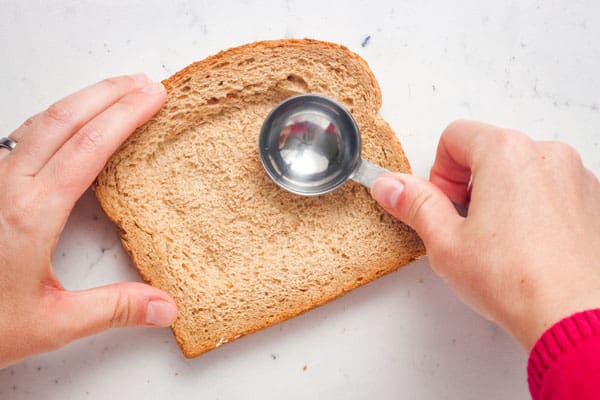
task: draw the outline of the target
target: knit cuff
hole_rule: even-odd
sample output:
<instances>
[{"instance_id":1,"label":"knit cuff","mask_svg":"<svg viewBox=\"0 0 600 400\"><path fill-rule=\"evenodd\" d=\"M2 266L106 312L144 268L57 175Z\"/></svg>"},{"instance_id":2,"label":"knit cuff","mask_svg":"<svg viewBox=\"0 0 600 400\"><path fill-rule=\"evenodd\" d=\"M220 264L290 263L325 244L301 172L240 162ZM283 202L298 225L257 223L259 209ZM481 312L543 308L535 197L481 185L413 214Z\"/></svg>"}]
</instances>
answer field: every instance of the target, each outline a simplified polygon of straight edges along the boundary
<instances>
[{"instance_id":1,"label":"knit cuff","mask_svg":"<svg viewBox=\"0 0 600 400\"><path fill-rule=\"evenodd\" d=\"M564 319L555 324L543 333L532 349L529 357L527 370L529 389L533 398L536 399L541 388L547 371L554 365L560 361L561 356L593 337L600 335L600 309L595 309L577 313Z\"/></svg>"}]
</instances>

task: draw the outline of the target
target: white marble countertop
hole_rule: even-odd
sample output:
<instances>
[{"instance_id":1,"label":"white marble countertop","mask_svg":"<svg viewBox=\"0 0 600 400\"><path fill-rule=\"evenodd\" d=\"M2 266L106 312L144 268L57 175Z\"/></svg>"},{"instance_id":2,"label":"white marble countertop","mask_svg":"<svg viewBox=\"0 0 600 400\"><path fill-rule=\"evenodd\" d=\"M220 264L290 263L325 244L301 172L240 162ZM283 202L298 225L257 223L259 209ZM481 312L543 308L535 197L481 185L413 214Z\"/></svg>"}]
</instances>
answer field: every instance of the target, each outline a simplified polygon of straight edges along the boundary
<instances>
[{"instance_id":1,"label":"white marble countertop","mask_svg":"<svg viewBox=\"0 0 600 400\"><path fill-rule=\"evenodd\" d=\"M447 123L459 117L478 119L523 130L540 139L562 139L579 149L586 165L600 175L600 24L600 3L593 1L416 1L346 1L342 6L323 1L86 1L27 2L0 0L0 40L2 95L0 99L0 135L8 134L28 116L48 106L53 100L109 75L145 71L157 79L166 77L188 64L225 48L257 40L288 37L310 37L342 43L368 60L383 89L383 114L399 135L416 174L426 176L433 159L438 136ZM122 329L81 340L55 352L36 357L0 371L0 399L237 399L241 398L290 399L528 399L525 370L526 355L504 332L463 306L421 260L312 312L230 344L190 361L182 356L169 329ZM140 280L118 241L114 226L105 217L90 191L76 206L54 257L57 274L68 289L80 289L125 280Z\"/></svg>"}]
</instances>

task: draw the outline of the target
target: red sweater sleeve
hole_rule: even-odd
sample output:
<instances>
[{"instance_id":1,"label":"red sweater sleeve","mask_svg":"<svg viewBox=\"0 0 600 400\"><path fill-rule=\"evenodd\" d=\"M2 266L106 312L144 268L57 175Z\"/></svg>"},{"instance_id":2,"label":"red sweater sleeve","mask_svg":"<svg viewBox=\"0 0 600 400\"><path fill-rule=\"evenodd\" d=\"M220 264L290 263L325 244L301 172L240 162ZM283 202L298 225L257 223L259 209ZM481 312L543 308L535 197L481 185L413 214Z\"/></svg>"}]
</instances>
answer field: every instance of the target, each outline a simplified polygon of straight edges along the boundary
<instances>
[{"instance_id":1,"label":"red sweater sleeve","mask_svg":"<svg viewBox=\"0 0 600 400\"><path fill-rule=\"evenodd\" d=\"M558 322L546 331L536 343L530 353L528 364L528 383L533 400L542 400L577 399L577 400L600 399L600 308L575 314Z\"/></svg>"}]
</instances>

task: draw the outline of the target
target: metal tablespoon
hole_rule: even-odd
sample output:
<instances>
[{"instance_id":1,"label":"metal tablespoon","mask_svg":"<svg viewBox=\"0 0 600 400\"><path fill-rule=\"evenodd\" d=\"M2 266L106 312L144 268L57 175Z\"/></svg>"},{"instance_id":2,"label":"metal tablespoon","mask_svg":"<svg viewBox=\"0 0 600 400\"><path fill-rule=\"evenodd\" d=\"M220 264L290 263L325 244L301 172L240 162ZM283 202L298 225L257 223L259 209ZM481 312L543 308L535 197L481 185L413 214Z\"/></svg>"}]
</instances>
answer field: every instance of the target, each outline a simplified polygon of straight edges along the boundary
<instances>
[{"instance_id":1,"label":"metal tablespoon","mask_svg":"<svg viewBox=\"0 0 600 400\"><path fill-rule=\"evenodd\" d=\"M267 173L276 184L292 193L308 196L325 194L338 188L350 179L370 188L377 177L389 171L361 158L361 138L359 129L350 112L337 102L325 96L312 94L302 94L287 99L275 107L267 117L262 127L259 139L259 152L262 163Z\"/></svg>"}]
</instances>

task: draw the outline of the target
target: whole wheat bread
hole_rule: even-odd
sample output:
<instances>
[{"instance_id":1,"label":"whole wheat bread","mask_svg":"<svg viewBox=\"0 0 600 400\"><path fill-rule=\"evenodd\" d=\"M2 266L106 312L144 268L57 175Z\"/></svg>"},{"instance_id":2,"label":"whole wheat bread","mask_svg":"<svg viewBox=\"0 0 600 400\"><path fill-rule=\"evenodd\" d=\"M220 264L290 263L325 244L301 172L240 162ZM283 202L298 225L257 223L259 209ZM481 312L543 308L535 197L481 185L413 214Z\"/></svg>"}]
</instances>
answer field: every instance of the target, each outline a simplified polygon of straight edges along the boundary
<instances>
[{"instance_id":1,"label":"whole wheat bread","mask_svg":"<svg viewBox=\"0 0 600 400\"><path fill-rule=\"evenodd\" d=\"M290 318L327 302L382 275L391 272L424 254L422 242L410 228L389 216L372 199L367 189L351 182L331 194L309 198L288 193L276 186L264 172L259 160L257 139L263 119L277 103L290 96L306 92L319 93L337 99L351 111L361 130L363 141L363 157L395 171L409 172L409 164L391 128L378 114L381 103L380 89L366 62L343 46L312 40L282 40L255 43L225 51L189 66L163 82L168 92L168 101L155 117L137 130L110 160L96 181L96 194L105 212L119 225L122 242L145 280L170 294L179 306L179 316L172 328L185 356L193 357L240 337Z\"/></svg>"}]
</instances>

